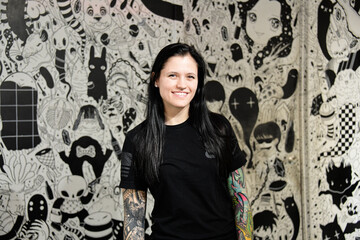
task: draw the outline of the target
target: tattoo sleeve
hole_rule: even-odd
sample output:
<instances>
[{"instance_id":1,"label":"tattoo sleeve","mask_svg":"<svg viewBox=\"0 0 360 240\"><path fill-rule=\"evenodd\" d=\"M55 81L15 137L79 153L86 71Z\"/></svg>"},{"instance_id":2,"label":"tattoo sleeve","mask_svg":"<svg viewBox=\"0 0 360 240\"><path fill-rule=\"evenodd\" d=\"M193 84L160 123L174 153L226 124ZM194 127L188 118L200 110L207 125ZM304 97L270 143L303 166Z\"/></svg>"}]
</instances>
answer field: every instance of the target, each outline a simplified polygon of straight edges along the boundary
<instances>
[{"instance_id":1,"label":"tattoo sleeve","mask_svg":"<svg viewBox=\"0 0 360 240\"><path fill-rule=\"evenodd\" d=\"M240 168L231 173L231 174L228 178L228 186L231 198L232 198L232 202L235 213L235 220L236 228L239 240L242 239L251 240L253 236L253 222L251 210L249 200L246 195L244 174L242 168Z\"/></svg>"},{"instance_id":2,"label":"tattoo sleeve","mask_svg":"<svg viewBox=\"0 0 360 240\"><path fill-rule=\"evenodd\" d=\"M123 198L124 206L124 225L123 240L141 240L145 239L145 222L146 202L147 196L146 191L142 191L133 189L122 189Z\"/></svg>"}]
</instances>

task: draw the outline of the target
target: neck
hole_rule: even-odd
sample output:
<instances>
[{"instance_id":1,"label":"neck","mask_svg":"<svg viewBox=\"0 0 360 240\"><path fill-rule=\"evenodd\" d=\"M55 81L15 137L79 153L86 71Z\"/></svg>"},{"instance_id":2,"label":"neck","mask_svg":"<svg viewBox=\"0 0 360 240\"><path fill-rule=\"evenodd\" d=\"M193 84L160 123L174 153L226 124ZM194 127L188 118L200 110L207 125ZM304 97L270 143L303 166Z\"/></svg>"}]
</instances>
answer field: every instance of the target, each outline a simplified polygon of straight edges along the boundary
<instances>
[{"instance_id":1,"label":"neck","mask_svg":"<svg viewBox=\"0 0 360 240\"><path fill-rule=\"evenodd\" d=\"M164 116L165 114L165 124L168 125L175 125L180 124L186 121L189 117L189 109L187 108L185 108L178 111L174 111L170 112L169 111L165 111Z\"/></svg>"}]
</instances>

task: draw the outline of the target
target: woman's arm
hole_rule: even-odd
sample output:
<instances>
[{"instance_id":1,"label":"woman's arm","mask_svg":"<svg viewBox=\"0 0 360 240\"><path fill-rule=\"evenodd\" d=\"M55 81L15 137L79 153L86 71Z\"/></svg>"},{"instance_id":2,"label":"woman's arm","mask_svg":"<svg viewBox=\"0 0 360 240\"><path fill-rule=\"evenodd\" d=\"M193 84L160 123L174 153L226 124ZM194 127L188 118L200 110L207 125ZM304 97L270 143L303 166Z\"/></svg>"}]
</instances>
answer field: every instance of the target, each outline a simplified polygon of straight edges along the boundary
<instances>
[{"instance_id":1,"label":"woman's arm","mask_svg":"<svg viewBox=\"0 0 360 240\"><path fill-rule=\"evenodd\" d=\"M238 236L238 239L242 239L251 240L253 236L253 221L250 206L249 200L246 195L244 174L242 168L240 168L235 171L231 173L231 174L228 178L228 186L232 200L234 211L235 209L235 218L236 228Z\"/></svg>"},{"instance_id":2,"label":"woman's arm","mask_svg":"<svg viewBox=\"0 0 360 240\"><path fill-rule=\"evenodd\" d=\"M124 206L124 223L123 240L140 240L145 239L145 220L146 204L147 196L146 191L137 190L133 189L122 189L123 198Z\"/></svg>"}]
</instances>

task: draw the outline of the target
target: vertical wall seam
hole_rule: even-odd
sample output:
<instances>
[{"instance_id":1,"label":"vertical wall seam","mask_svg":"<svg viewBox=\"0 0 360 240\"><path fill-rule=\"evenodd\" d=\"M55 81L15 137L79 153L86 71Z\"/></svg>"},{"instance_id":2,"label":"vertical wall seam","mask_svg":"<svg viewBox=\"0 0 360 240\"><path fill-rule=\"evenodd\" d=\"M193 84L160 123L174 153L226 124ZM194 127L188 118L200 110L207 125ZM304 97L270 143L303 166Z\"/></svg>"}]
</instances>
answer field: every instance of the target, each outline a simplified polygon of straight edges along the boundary
<instances>
[{"instance_id":1,"label":"vertical wall seam","mask_svg":"<svg viewBox=\"0 0 360 240\"><path fill-rule=\"evenodd\" d=\"M310 223L309 204L309 185L307 171L309 158L307 148L308 150L308 124L307 119L308 105L308 101L307 97L308 93L307 85L308 77L308 68L307 64L308 56L307 48L308 40L308 33L306 30L306 26L308 26L308 18L306 17L308 13L308 8L306 2L306 0L302 0L300 3L301 18L300 35L300 70L301 74L300 85L300 106L299 110L301 116L299 133L301 134L300 139L301 139L300 143L300 180L301 190L300 188L302 205L301 211L302 213L301 223L302 225L302 233L303 239L310 239L311 233Z\"/></svg>"}]
</instances>

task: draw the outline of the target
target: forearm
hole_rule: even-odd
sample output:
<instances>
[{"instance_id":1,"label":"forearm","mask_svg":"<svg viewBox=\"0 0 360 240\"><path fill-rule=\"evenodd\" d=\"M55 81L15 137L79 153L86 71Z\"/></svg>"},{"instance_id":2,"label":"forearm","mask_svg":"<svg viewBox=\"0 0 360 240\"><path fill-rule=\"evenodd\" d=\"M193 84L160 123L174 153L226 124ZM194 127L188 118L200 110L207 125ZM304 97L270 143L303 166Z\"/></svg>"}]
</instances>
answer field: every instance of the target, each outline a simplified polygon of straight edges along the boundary
<instances>
[{"instance_id":1,"label":"forearm","mask_svg":"<svg viewBox=\"0 0 360 240\"><path fill-rule=\"evenodd\" d=\"M132 189L122 189L123 198L124 206L124 223L123 240L138 240L145 239L145 223L146 201L146 191L140 191Z\"/></svg>"},{"instance_id":2,"label":"forearm","mask_svg":"<svg viewBox=\"0 0 360 240\"><path fill-rule=\"evenodd\" d=\"M228 185L235 213L235 220L236 228L238 236L238 239L242 239L251 240L253 233L253 223L252 214L249 201L246 195L245 186L244 176L243 172L241 168L237 169L239 170L234 171L228 179Z\"/></svg>"}]
</instances>

